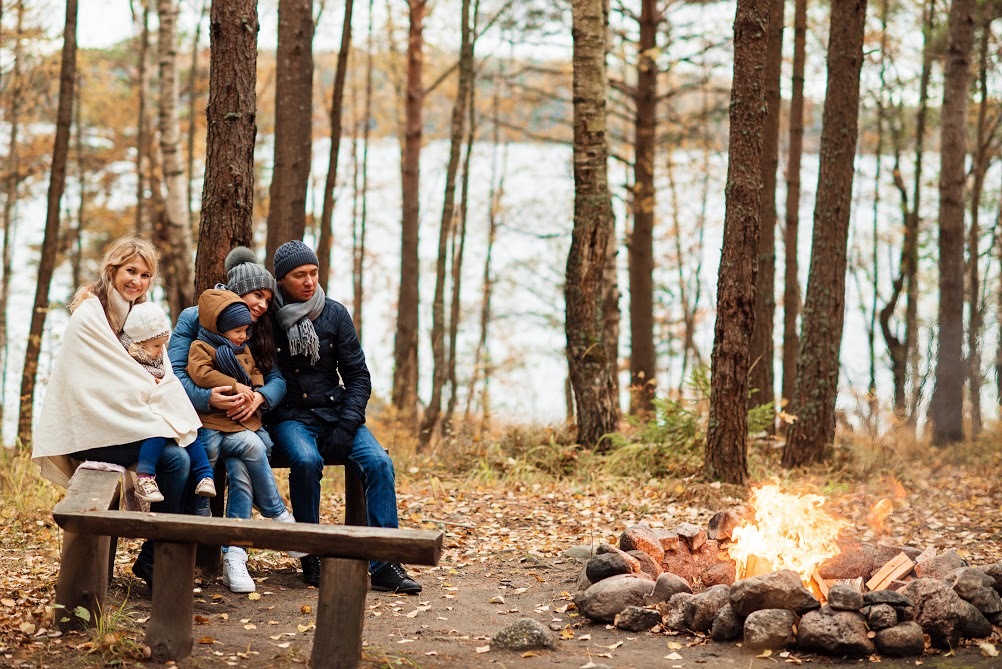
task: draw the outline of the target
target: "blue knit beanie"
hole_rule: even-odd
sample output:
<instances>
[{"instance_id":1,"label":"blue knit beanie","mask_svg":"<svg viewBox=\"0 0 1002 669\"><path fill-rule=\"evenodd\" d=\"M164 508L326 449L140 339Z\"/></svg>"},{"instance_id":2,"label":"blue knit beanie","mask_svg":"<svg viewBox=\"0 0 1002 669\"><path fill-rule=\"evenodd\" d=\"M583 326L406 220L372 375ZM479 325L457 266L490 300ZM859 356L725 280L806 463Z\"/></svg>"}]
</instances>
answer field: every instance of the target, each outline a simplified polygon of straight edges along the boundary
<instances>
[{"instance_id":1,"label":"blue knit beanie","mask_svg":"<svg viewBox=\"0 0 1002 669\"><path fill-rule=\"evenodd\" d=\"M218 333L222 334L230 330L246 325L250 325L252 321L251 315L248 307L243 301L237 301L230 304L222 310L217 318L216 324Z\"/></svg>"},{"instance_id":2,"label":"blue knit beanie","mask_svg":"<svg viewBox=\"0 0 1002 669\"><path fill-rule=\"evenodd\" d=\"M275 278L280 280L289 272L297 267L308 264L319 265L318 257L313 249L300 240L292 240L282 245L275 252L273 261Z\"/></svg>"}]
</instances>

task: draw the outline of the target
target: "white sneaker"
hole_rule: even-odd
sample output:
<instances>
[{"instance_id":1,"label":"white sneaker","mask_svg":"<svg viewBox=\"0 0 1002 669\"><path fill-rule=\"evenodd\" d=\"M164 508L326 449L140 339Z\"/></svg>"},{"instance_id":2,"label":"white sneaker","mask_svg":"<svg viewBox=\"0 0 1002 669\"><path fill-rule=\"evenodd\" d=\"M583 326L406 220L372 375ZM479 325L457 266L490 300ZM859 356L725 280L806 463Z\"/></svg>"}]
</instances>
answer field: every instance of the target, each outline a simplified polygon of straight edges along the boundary
<instances>
[{"instance_id":1,"label":"white sneaker","mask_svg":"<svg viewBox=\"0 0 1002 669\"><path fill-rule=\"evenodd\" d=\"M195 493L200 496L210 498L216 497L216 490L213 478L211 477L205 477L199 481L195 489Z\"/></svg>"},{"instance_id":2,"label":"white sneaker","mask_svg":"<svg viewBox=\"0 0 1002 669\"><path fill-rule=\"evenodd\" d=\"M137 483L135 488L137 497L144 501L152 503L164 501L164 496L159 490L158 486L154 478L149 476L143 476L137 478Z\"/></svg>"},{"instance_id":3,"label":"white sneaker","mask_svg":"<svg viewBox=\"0 0 1002 669\"><path fill-rule=\"evenodd\" d=\"M223 561L223 574L222 581L232 592L240 594L255 592L256 584L250 576L246 568L247 553L242 549L234 547L229 547Z\"/></svg>"},{"instance_id":4,"label":"white sneaker","mask_svg":"<svg viewBox=\"0 0 1002 669\"><path fill-rule=\"evenodd\" d=\"M294 517L287 509L281 514L272 519L278 522L293 523L296 522ZM308 553L296 551L286 551L287 555L293 558L297 559L305 557Z\"/></svg>"}]
</instances>

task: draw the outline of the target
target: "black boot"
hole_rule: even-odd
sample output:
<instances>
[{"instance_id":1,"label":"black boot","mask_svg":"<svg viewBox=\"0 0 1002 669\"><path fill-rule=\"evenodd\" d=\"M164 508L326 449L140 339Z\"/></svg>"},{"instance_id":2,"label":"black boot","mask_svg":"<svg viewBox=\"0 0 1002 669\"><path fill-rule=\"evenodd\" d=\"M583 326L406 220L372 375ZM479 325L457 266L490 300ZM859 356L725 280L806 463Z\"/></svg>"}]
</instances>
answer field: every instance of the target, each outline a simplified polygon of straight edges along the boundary
<instances>
[{"instance_id":1,"label":"black boot","mask_svg":"<svg viewBox=\"0 0 1002 669\"><path fill-rule=\"evenodd\" d=\"M411 578L407 572L399 563L387 563L371 574L371 585L373 590L409 594L419 594L422 589L421 585Z\"/></svg>"},{"instance_id":2,"label":"black boot","mask_svg":"<svg viewBox=\"0 0 1002 669\"><path fill-rule=\"evenodd\" d=\"M303 572L303 578L306 583L318 587L320 582L320 565L321 567L320 557L315 555L308 555L300 559Z\"/></svg>"}]
</instances>

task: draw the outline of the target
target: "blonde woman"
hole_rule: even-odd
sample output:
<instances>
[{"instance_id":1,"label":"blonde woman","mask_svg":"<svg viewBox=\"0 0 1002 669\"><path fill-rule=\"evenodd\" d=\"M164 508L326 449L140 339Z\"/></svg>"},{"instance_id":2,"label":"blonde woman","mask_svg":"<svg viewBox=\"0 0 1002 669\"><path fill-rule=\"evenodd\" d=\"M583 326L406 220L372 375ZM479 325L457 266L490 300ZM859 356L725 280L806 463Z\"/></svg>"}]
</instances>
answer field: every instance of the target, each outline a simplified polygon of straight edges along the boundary
<instances>
[{"instance_id":1,"label":"blonde woman","mask_svg":"<svg viewBox=\"0 0 1002 669\"><path fill-rule=\"evenodd\" d=\"M70 304L71 316L51 373L33 440L33 460L40 466L42 475L65 488L77 464L87 459L129 467L137 462L142 441L152 437L164 437L169 440L157 463L158 481L164 500L151 505L151 511L179 513L189 476L190 460L185 447L196 439L200 420L168 363L160 383L130 356L118 339L132 306L145 301L158 267L158 254L150 242L130 236L111 243L106 250L98 279L79 290ZM132 571L152 587L153 567L152 542L144 543Z\"/></svg>"}]
</instances>

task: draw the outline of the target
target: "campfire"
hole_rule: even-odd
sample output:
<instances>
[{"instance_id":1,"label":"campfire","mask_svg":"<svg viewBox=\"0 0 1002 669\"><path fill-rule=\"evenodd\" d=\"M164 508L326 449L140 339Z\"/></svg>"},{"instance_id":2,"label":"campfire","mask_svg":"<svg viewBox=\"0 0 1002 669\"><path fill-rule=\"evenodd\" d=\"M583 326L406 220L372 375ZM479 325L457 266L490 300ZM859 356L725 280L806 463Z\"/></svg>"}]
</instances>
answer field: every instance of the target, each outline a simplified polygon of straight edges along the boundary
<instances>
[{"instance_id":1,"label":"campfire","mask_svg":"<svg viewBox=\"0 0 1002 669\"><path fill-rule=\"evenodd\" d=\"M601 544L586 564L573 602L585 617L634 632L696 633L718 641L742 641L745 648L756 650L791 648L834 655L868 656L878 652L892 656L917 657L931 648L953 648L964 639L986 639L1002 621L1002 564L973 568L953 550L938 555L935 550L855 541L847 531L852 525L827 513L821 495L790 493L773 484L755 490L748 509L741 507L718 512L705 528L685 522L670 530L638 524L622 533L617 546ZM878 530L894 511L890 500L881 500L868 512L867 525Z\"/></svg>"}]
</instances>

